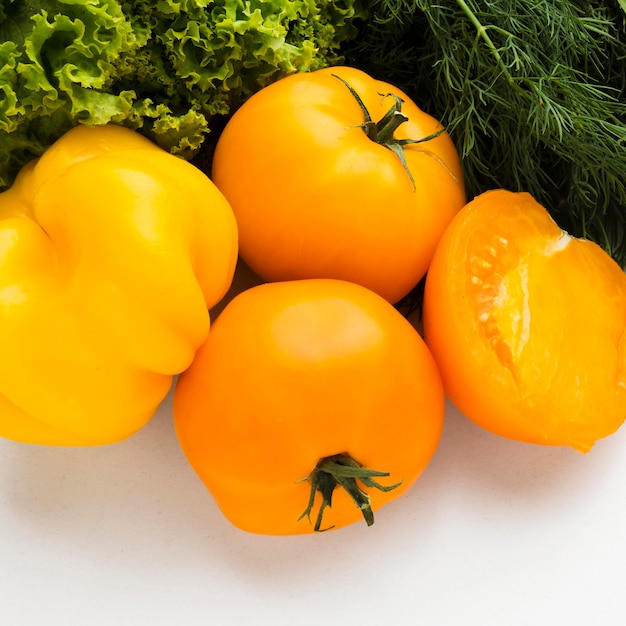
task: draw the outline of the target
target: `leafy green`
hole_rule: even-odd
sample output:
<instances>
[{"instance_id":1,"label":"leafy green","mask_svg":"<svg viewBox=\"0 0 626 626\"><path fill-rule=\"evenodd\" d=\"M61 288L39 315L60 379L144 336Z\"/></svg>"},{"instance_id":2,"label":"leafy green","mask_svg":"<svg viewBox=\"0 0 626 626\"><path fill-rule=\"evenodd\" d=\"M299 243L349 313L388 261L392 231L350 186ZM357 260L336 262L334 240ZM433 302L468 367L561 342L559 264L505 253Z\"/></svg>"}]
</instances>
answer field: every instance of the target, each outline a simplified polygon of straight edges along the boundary
<instances>
[{"instance_id":1,"label":"leafy green","mask_svg":"<svg viewBox=\"0 0 626 626\"><path fill-rule=\"evenodd\" d=\"M93 125L115 122L137 129L171 152L188 159L197 154L216 119L230 112L254 92L280 76L340 62L339 45L355 35L354 19L361 15L360 0L265 0L0 0L0 189L11 182L17 170L29 159L39 155L67 129L79 123Z\"/></svg>"},{"instance_id":2,"label":"leafy green","mask_svg":"<svg viewBox=\"0 0 626 626\"><path fill-rule=\"evenodd\" d=\"M346 60L379 77L401 86L423 108L443 121L460 151L470 197L494 187L530 192L549 209L561 227L576 235L596 240L622 264L626 263L624 232L626 220L626 0L587 1L583 0L438 0L366 0L369 18L363 22L358 36L346 45Z\"/></svg>"}]
</instances>

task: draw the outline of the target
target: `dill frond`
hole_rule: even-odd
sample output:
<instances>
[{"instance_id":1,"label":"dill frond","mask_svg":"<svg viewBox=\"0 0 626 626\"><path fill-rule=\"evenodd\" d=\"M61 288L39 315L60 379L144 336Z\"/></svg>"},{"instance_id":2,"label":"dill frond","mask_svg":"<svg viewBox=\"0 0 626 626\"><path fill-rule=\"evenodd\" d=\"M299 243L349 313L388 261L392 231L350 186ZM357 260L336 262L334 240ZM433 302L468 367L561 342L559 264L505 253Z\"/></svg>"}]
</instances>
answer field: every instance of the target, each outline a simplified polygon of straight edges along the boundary
<instances>
[{"instance_id":1,"label":"dill frond","mask_svg":"<svg viewBox=\"0 0 626 626\"><path fill-rule=\"evenodd\" d=\"M418 104L445 124L461 154L469 197L495 187L529 192L548 208L560 226L576 236L584 236L602 245L623 267L626 263L626 38L626 0L585 1L579 0L448 0L364 0L369 16L361 25L359 35L345 50L346 61L404 89Z\"/></svg>"}]
</instances>

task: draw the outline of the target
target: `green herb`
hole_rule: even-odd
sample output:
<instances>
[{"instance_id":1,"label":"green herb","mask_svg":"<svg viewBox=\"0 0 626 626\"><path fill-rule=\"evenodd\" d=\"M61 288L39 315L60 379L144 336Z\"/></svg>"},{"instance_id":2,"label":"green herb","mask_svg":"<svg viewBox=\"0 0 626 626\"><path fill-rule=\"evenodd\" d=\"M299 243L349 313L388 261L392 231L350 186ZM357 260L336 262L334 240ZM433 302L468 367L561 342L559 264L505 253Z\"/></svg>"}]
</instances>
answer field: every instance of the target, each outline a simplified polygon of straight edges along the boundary
<instances>
[{"instance_id":1,"label":"green herb","mask_svg":"<svg viewBox=\"0 0 626 626\"><path fill-rule=\"evenodd\" d=\"M560 226L577 236L585 236L599 243L623 265L626 261L624 230L626 223L626 0L585 1L579 0L439 0L367 0L368 19L362 23L358 37L346 45L347 61L403 88L420 106L443 121L460 151L470 197L495 187L529 192L550 210Z\"/></svg>"},{"instance_id":2,"label":"green herb","mask_svg":"<svg viewBox=\"0 0 626 626\"><path fill-rule=\"evenodd\" d=\"M359 0L162 0L0 0L0 188L9 184L20 166L41 153L61 134L77 123L93 125L115 122L140 130L166 149L187 159L197 154L215 120L229 112L252 93L281 76L298 71L309 70L339 62L339 45L355 34L354 19L360 15Z\"/></svg>"}]
</instances>

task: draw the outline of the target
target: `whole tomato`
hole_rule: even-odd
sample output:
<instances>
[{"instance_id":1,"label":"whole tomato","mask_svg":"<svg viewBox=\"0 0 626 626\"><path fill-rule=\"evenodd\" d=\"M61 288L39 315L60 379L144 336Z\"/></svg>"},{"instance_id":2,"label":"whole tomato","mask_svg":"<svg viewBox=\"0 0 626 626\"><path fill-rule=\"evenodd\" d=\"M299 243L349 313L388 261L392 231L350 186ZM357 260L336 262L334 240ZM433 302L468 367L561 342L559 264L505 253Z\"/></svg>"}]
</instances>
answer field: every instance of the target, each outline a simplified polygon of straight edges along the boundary
<instances>
[{"instance_id":1,"label":"whole tomato","mask_svg":"<svg viewBox=\"0 0 626 626\"><path fill-rule=\"evenodd\" d=\"M401 91L356 69L341 66L292 75L276 82L253 95L230 119L216 145L211 176L231 205L238 221L241 257L260 276L268 281L310 278L332 278L348 280L366 286L393 303L401 299L423 278L442 232L456 212L465 204L466 199L458 152L439 122L424 112Z\"/></svg>"},{"instance_id":2,"label":"whole tomato","mask_svg":"<svg viewBox=\"0 0 626 626\"><path fill-rule=\"evenodd\" d=\"M226 516L235 526L250 532L266 534L298 534L343 527L363 517L371 525L375 510L409 489L432 458L441 436L444 414L444 394L438 370L420 335L393 306L376 294L356 284L330 279L310 279L264 284L247 289L230 301L216 320L190 368L178 378L173 407L176 432L185 455Z\"/></svg>"},{"instance_id":3,"label":"whole tomato","mask_svg":"<svg viewBox=\"0 0 626 626\"><path fill-rule=\"evenodd\" d=\"M626 275L604 250L590 241L573 238L559 228L545 209L528 194L496 190L484 193L468 204L452 221L437 248L426 280L423 315L425 339L439 365L448 397L468 417L486 429L503 436L531 443L569 446L587 452L597 440L614 432L626 417Z\"/></svg>"}]
</instances>

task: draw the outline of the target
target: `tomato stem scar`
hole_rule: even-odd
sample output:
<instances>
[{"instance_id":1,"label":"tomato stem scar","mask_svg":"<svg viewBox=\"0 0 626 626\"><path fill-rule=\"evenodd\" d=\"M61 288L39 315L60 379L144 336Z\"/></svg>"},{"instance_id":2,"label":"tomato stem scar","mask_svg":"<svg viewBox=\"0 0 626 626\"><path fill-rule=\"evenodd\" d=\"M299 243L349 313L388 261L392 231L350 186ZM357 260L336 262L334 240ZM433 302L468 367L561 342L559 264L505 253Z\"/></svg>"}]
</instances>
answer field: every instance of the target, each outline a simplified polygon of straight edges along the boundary
<instances>
[{"instance_id":1,"label":"tomato stem scar","mask_svg":"<svg viewBox=\"0 0 626 626\"><path fill-rule=\"evenodd\" d=\"M409 119L401 110L404 100L394 93L380 94L383 98L391 97L394 103L387 112L378 122L374 122L368 110L360 96L346 80L335 74L331 74L344 84L358 104L364 116L364 121L360 126L370 140L391 150L399 159L415 191L416 185L405 158L403 148L407 145L426 142L436 138L444 132L444 128L420 139L398 139L394 137L395 130Z\"/></svg>"},{"instance_id":2,"label":"tomato stem scar","mask_svg":"<svg viewBox=\"0 0 626 626\"><path fill-rule=\"evenodd\" d=\"M343 453L321 458L307 479L311 484L310 497L306 509L298 519L300 520L306 517L311 521L311 516L314 506L317 492L321 493L322 499L315 522L314 531L329 530L334 527L321 528L322 520L325 509L332 506L332 498L335 488L340 485L346 491L362 514L369 527L375 522L369 496L360 486L359 481L365 488L374 488L384 492L390 491L398 487L402 482L387 486L381 484L373 478L389 476L389 472L381 472L363 467L347 453Z\"/></svg>"}]
</instances>

